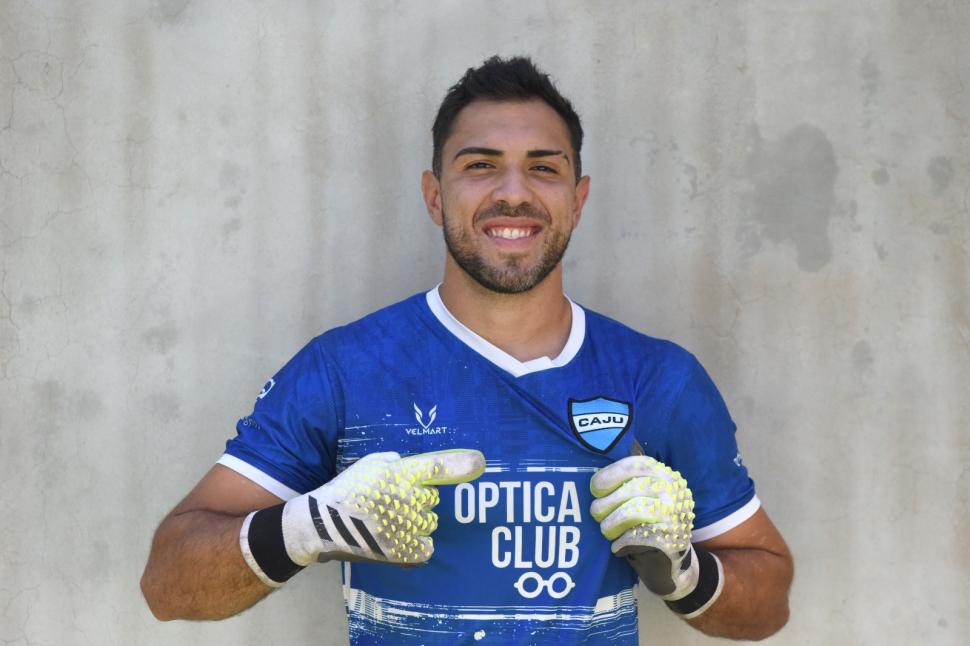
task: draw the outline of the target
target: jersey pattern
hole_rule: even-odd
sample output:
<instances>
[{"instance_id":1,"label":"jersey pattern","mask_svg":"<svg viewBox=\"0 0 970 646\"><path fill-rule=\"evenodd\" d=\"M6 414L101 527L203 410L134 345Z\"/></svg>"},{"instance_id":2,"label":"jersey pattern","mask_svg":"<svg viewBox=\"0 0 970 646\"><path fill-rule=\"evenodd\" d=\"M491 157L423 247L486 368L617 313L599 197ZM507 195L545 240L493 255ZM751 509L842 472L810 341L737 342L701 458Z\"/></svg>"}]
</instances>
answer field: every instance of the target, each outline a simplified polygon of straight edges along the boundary
<instances>
[{"instance_id":1,"label":"jersey pattern","mask_svg":"<svg viewBox=\"0 0 970 646\"><path fill-rule=\"evenodd\" d=\"M351 644L637 644L636 575L626 562L614 556L591 515L589 481L595 470L632 453L637 442L645 453L681 471L695 495L696 528L715 527L757 502L753 484L738 456L734 425L715 386L694 357L672 342L653 339L573 304L573 331L563 355L546 363L518 363L451 319L434 289L314 338L262 388L252 414L241 419L221 461L284 498L314 489L366 454L392 450L404 455L453 448L476 448L486 455L487 470L476 482L441 487L434 555L426 565L410 568L371 563L345 563L342 570Z\"/></svg>"}]
</instances>

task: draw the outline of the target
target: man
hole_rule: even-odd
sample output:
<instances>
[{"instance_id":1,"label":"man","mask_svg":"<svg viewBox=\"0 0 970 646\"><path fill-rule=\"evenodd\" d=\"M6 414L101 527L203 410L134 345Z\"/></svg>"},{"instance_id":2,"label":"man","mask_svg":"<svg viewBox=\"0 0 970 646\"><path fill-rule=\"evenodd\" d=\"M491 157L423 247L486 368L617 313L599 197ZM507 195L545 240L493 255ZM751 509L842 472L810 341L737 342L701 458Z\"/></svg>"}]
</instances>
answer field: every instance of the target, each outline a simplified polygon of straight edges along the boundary
<instances>
[{"instance_id":1,"label":"man","mask_svg":"<svg viewBox=\"0 0 970 646\"><path fill-rule=\"evenodd\" d=\"M761 507L736 447L733 424L715 387L696 360L674 344L644 336L570 302L563 294L561 260L586 200L591 180L581 174L582 128L570 104L528 59L490 59L464 76L443 101L433 128L433 169L422 176L422 190L431 219L443 229L448 251L442 285L314 339L268 382L218 463L158 527L141 586L157 618L221 618L241 612L314 561L341 560L352 643L637 643L635 587L638 578L692 626L713 635L757 640L785 624L792 563L785 543Z\"/></svg>"}]
</instances>

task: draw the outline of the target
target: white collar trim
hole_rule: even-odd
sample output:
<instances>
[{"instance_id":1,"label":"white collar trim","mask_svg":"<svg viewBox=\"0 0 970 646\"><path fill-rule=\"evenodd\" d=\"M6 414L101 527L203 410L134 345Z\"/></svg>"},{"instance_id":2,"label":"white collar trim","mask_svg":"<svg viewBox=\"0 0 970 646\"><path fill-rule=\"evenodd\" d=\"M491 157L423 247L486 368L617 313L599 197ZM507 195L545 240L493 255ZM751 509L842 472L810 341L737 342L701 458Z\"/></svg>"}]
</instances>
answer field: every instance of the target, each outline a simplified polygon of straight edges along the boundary
<instances>
[{"instance_id":1,"label":"white collar trim","mask_svg":"<svg viewBox=\"0 0 970 646\"><path fill-rule=\"evenodd\" d=\"M426 293L426 299L431 312L444 327L466 345L492 363L516 377L522 376L547 369L564 366L574 358L582 346L585 335L585 313L582 308L569 299L572 315L571 330L565 346L556 358L541 357L525 362L520 361L483 338L465 326L448 311L440 297L439 285Z\"/></svg>"}]
</instances>

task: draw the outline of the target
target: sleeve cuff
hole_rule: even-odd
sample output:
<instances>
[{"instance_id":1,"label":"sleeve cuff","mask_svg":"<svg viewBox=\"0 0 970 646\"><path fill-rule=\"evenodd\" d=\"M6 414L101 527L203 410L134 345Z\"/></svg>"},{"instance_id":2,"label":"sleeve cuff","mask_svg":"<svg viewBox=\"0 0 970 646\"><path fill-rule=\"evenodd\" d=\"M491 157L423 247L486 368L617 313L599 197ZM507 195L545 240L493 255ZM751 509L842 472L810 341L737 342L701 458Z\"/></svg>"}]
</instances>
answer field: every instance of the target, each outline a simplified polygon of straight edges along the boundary
<instances>
[{"instance_id":1,"label":"sleeve cuff","mask_svg":"<svg viewBox=\"0 0 970 646\"><path fill-rule=\"evenodd\" d=\"M760 499L755 494L745 505L723 518L713 523L698 529L694 529L691 536L691 541L696 543L716 537L732 529L748 519L761 507Z\"/></svg>"},{"instance_id":2,"label":"sleeve cuff","mask_svg":"<svg viewBox=\"0 0 970 646\"><path fill-rule=\"evenodd\" d=\"M216 462L238 473L285 501L298 497L301 493L289 487L268 475L259 469L235 456L225 453Z\"/></svg>"}]
</instances>

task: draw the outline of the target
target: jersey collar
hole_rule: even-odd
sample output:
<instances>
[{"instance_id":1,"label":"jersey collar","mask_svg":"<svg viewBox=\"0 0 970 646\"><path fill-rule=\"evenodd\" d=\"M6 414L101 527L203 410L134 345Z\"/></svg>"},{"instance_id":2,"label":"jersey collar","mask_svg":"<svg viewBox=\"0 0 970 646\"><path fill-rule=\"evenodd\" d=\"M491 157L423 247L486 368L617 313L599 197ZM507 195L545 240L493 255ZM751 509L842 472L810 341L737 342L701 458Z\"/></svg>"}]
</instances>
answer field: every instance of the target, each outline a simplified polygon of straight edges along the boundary
<instances>
[{"instance_id":1,"label":"jersey collar","mask_svg":"<svg viewBox=\"0 0 970 646\"><path fill-rule=\"evenodd\" d=\"M536 372L563 366L570 362L580 350L585 336L585 313L583 309L568 298L572 313L571 331L564 347L556 358L541 357L525 362L520 361L475 333L459 321L448 311L440 297L439 285L426 293L427 304L435 318L450 332L467 346L490 362L514 376L519 377Z\"/></svg>"}]
</instances>

